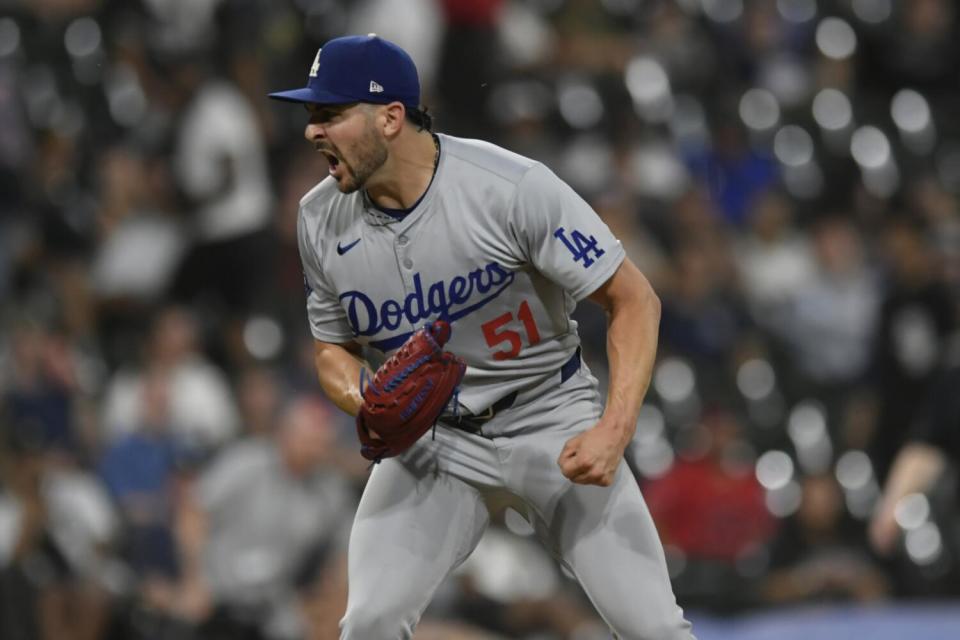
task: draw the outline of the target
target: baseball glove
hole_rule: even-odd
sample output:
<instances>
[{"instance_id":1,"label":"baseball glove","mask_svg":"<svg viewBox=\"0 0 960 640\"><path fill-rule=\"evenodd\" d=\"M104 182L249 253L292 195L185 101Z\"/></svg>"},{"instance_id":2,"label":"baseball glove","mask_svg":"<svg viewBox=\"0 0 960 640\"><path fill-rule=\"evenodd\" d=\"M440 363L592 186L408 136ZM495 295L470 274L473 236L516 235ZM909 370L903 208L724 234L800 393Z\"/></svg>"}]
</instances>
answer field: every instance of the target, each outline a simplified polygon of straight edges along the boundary
<instances>
[{"instance_id":1,"label":"baseball glove","mask_svg":"<svg viewBox=\"0 0 960 640\"><path fill-rule=\"evenodd\" d=\"M466 363L453 353L443 350L443 345L450 339L451 327L447 321L437 320L416 331L376 372L364 386L365 369L361 374L361 391L364 401L356 420L363 458L377 462L382 459L398 455L411 446L433 426L457 390L466 370Z\"/></svg>"}]
</instances>

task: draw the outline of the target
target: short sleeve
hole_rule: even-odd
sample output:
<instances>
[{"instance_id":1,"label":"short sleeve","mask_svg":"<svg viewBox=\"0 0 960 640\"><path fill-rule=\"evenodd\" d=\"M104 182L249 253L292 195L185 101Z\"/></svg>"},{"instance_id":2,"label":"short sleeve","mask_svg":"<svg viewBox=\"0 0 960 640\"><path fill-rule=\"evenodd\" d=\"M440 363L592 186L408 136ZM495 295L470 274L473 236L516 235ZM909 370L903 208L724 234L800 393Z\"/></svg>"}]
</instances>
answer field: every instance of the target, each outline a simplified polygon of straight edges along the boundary
<instances>
[{"instance_id":1,"label":"short sleeve","mask_svg":"<svg viewBox=\"0 0 960 640\"><path fill-rule=\"evenodd\" d=\"M542 274L563 288L576 300L581 300L595 291L613 275L626 256L622 245L596 213L574 190L543 165L535 164L525 175L519 184L509 213L511 229L527 261Z\"/></svg>"},{"instance_id":2,"label":"short sleeve","mask_svg":"<svg viewBox=\"0 0 960 640\"><path fill-rule=\"evenodd\" d=\"M304 278L304 287L308 320L312 336L319 341L338 343L349 342L354 337L346 318L345 313L336 294L327 283L323 275L317 248L311 241L302 209L298 221L298 244Z\"/></svg>"}]
</instances>

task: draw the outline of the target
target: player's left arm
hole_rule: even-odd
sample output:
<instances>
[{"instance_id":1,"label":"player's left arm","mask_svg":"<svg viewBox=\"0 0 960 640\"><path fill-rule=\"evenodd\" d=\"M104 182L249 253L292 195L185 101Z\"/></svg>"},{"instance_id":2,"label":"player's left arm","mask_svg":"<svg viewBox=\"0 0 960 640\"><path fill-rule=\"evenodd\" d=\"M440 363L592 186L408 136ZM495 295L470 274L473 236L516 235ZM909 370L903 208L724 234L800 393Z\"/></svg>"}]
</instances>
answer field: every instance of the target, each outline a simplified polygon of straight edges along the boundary
<instances>
[{"instance_id":1,"label":"player's left arm","mask_svg":"<svg viewBox=\"0 0 960 640\"><path fill-rule=\"evenodd\" d=\"M610 486L626 447L633 437L641 405L650 382L657 347L661 302L647 279L629 259L625 258L614 274L588 298L604 309L608 317L607 352L609 371L608 395L604 412L597 424L567 442L558 460L563 474L575 483Z\"/></svg>"}]
</instances>

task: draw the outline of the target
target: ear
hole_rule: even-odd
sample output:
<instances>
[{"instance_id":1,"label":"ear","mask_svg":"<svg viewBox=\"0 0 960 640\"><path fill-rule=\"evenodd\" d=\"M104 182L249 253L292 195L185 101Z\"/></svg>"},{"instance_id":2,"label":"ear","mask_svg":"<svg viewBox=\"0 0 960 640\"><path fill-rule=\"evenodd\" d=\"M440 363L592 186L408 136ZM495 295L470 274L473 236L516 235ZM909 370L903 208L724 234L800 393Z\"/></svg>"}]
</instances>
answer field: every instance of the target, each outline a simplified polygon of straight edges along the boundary
<instances>
[{"instance_id":1,"label":"ear","mask_svg":"<svg viewBox=\"0 0 960 640\"><path fill-rule=\"evenodd\" d=\"M381 129L385 137L389 138L393 138L401 132L405 121L405 106L400 102L393 102L382 107L378 118Z\"/></svg>"}]
</instances>

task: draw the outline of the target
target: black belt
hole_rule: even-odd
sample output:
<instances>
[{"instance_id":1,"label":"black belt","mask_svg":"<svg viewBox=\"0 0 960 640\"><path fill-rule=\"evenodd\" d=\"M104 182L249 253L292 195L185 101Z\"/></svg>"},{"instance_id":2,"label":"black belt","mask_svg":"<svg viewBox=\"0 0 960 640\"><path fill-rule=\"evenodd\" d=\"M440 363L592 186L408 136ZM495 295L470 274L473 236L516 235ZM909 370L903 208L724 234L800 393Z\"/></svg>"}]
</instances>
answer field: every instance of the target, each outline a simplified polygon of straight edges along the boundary
<instances>
[{"instance_id":1,"label":"black belt","mask_svg":"<svg viewBox=\"0 0 960 640\"><path fill-rule=\"evenodd\" d=\"M451 426L473 433L479 432L483 425L499 413L511 407L515 402L518 396L519 391L513 391L497 401L486 410L478 414L462 415L458 417L447 417L446 422ZM579 370L581 365L581 350L579 346L574 353L559 369L561 385L565 382Z\"/></svg>"}]
</instances>

